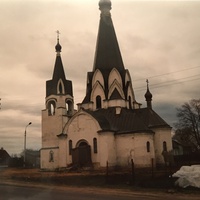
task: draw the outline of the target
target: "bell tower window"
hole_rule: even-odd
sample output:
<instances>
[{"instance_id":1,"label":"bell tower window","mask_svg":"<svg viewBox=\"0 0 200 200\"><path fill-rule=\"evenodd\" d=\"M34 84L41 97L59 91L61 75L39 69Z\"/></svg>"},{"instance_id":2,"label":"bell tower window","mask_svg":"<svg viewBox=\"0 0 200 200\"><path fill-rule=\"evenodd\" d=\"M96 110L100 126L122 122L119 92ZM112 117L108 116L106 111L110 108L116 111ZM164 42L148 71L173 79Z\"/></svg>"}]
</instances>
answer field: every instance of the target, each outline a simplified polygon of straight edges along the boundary
<instances>
[{"instance_id":1,"label":"bell tower window","mask_svg":"<svg viewBox=\"0 0 200 200\"><path fill-rule=\"evenodd\" d=\"M67 115L72 115L73 113L73 102L70 100L66 100L66 105Z\"/></svg>"},{"instance_id":2,"label":"bell tower window","mask_svg":"<svg viewBox=\"0 0 200 200\"><path fill-rule=\"evenodd\" d=\"M50 101L48 104L48 115L51 116L55 115L55 109L56 105L54 101Z\"/></svg>"}]
</instances>

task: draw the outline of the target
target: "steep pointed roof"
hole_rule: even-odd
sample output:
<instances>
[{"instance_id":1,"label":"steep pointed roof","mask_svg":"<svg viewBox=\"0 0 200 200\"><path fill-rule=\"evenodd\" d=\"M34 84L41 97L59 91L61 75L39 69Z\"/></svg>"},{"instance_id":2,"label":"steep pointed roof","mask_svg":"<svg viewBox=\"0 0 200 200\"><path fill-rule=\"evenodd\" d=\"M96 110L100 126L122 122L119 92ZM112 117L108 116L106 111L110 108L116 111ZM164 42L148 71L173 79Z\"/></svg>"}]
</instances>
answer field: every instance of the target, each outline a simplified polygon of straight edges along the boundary
<instances>
[{"instance_id":1,"label":"steep pointed roof","mask_svg":"<svg viewBox=\"0 0 200 200\"><path fill-rule=\"evenodd\" d=\"M57 82L61 77L64 81L66 79L65 76L65 74L63 66L61 57L60 53L62 48L60 44L59 43L59 37L57 40L57 45L55 47L57 53L56 57L56 61L55 62L53 75L52 80L56 81Z\"/></svg>"},{"instance_id":2,"label":"steep pointed roof","mask_svg":"<svg viewBox=\"0 0 200 200\"><path fill-rule=\"evenodd\" d=\"M111 0L99 0L99 8L101 12L100 18L99 29L97 39L95 56L94 60L93 71L88 73L87 80L87 86L86 95L83 100L81 104L93 103L94 99L91 98L93 93L93 77L97 69L100 71L103 77L104 85L103 92L104 90L105 100L112 100L114 99L127 100L127 94L128 88L132 88L127 82L126 75L129 71L125 69L122 58L115 31L111 17L111 12L110 14L111 6ZM121 88L124 94L124 97L121 96L118 91L114 91L110 97L109 95L110 87L109 82L111 75L113 69L116 69L119 73L120 77L118 77L122 83Z\"/></svg>"},{"instance_id":3,"label":"steep pointed roof","mask_svg":"<svg viewBox=\"0 0 200 200\"><path fill-rule=\"evenodd\" d=\"M111 71L114 67L119 71L120 71L124 70L124 66L116 35L111 16L110 12L111 8L111 4L110 0L100 0L99 4L99 8L101 11L101 15L100 19L98 36L97 40L95 57L94 62L93 71L97 70L95 69L100 69L100 71Z\"/></svg>"},{"instance_id":4,"label":"steep pointed roof","mask_svg":"<svg viewBox=\"0 0 200 200\"><path fill-rule=\"evenodd\" d=\"M58 92L57 93L57 88L59 80L62 80L63 84L64 84L65 94L69 94L69 95L73 96L72 83L70 80L66 80L64 68L62 62L61 55L60 53L62 48L59 42L59 36L57 39L57 43L55 47L56 53L56 59L54 67L54 69L52 78L53 79L46 82L46 97L52 95L52 94L56 95ZM58 33L59 35L59 32Z\"/></svg>"}]
</instances>

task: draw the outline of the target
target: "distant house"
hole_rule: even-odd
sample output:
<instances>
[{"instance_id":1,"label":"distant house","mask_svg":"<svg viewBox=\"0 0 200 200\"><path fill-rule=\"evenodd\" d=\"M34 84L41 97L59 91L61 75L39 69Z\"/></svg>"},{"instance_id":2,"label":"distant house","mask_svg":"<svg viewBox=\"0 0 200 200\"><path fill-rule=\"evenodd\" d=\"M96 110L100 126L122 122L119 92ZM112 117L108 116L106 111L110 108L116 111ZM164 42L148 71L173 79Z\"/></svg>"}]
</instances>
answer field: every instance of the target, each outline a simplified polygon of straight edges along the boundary
<instances>
[{"instance_id":1,"label":"distant house","mask_svg":"<svg viewBox=\"0 0 200 200\"><path fill-rule=\"evenodd\" d=\"M174 156L178 156L187 155L191 154L192 150L192 149L191 145L186 144L178 140L173 138L172 141L173 148L173 152Z\"/></svg>"},{"instance_id":2,"label":"distant house","mask_svg":"<svg viewBox=\"0 0 200 200\"><path fill-rule=\"evenodd\" d=\"M3 149L3 146L0 150L0 168L2 166L7 167L9 165L10 159L11 158L9 154L8 154L6 150Z\"/></svg>"}]
</instances>

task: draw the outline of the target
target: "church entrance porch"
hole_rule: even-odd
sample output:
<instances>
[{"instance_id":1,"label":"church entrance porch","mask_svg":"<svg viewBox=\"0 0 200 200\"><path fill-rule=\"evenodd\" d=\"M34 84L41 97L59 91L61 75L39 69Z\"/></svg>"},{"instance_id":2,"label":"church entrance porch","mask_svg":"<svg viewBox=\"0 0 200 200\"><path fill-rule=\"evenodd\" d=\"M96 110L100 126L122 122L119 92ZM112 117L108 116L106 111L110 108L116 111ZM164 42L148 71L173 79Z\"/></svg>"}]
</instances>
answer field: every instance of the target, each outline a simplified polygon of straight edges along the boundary
<instances>
[{"instance_id":1,"label":"church entrance porch","mask_svg":"<svg viewBox=\"0 0 200 200\"><path fill-rule=\"evenodd\" d=\"M87 167L91 166L92 161L91 160L91 148L86 141L82 141L80 142L79 142L76 148L72 149L72 163L74 166L83 167Z\"/></svg>"}]
</instances>

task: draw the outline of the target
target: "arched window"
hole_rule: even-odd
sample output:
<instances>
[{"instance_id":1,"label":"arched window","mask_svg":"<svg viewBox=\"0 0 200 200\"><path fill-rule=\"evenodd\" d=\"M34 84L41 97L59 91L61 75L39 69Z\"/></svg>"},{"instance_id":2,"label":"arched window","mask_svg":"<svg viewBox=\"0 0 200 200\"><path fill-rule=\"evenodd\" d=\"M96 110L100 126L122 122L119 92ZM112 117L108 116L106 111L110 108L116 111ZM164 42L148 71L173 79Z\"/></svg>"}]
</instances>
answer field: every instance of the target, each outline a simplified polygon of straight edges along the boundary
<instances>
[{"instance_id":1,"label":"arched window","mask_svg":"<svg viewBox=\"0 0 200 200\"><path fill-rule=\"evenodd\" d=\"M62 79L60 79L57 84L57 94L65 94L65 90L64 85Z\"/></svg>"},{"instance_id":2,"label":"arched window","mask_svg":"<svg viewBox=\"0 0 200 200\"><path fill-rule=\"evenodd\" d=\"M72 140L69 140L69 155L72 155Z\"/></svg>"},{"instance_id":3,"label":"arched window","mask_svg":"<svg viewBox=\"0 0 200 200\"><path fill-rule=\"evenodd\" d=\"M54 162L54 152L51 150L49 153L49 162Z\"/></svg>"},{"instance_id":4,"label":"arched window","mask_svg":"<svg viewBox=\"0 0 200 200\"><path fill-rule=\"evenodd\" d=\"M163 151L167 151L167 144L165 140L163 143Z\"/></svg>"},{"instance_id":5,"label":"arched window","mask_svg":"<svg viewBox=\"0 0 200 200\"><path fill-rule=\"evenodd\" d=\"M62 94L63 92L63 90L61 82L59 84L59 93Z\"/></svg>"},{"instance_id":6,"label":"arched window","mask_svg":"<svg viewBox=\"0 0 200 200\"><path fill-rule=\"evenodd\" d=\"M96 109L98 109L102 107L101 102L101 96L98 95L96 98Z\"/></svg>"},{"instance_id":7,"label":"arched window","mask_svg":"<svg viewBox=\"0 0 200 200\"><path fill-rule=\"evenodd\" d=\"M150 152L150 142L148 140L146 144L147 152Z\"/></svg>"},{"instance_id":8,"label":"arched window","mask_svg":"<svg viewBox=\"0 0 200 200\"><path fill-rule=\"evenodd\" d=\"M93 138L93 145L94 153L97 153L97 139L95 138Z\"/></svg>"},{"instance_id":9,"label":"arched window","mask_svg":"<svg viewBox=\"0 0 200 200\"><path fill-rule=\"evenodd\" d=\"M67 99L66 104L67 115L72 115L73 113L73 105L72 101L68 100Z\"/></svg>"},{"instance_id":10,"label":"arched window","mask_svg":"<svg viewBox=\"0 0 200 200\"><path fill-rule=\"evenodd\" d=\"M55 109L56 105L54 101L50 101L48 104L48 115L51 116L51 115L55 115Z\"/></svg>"}]
</instances>

